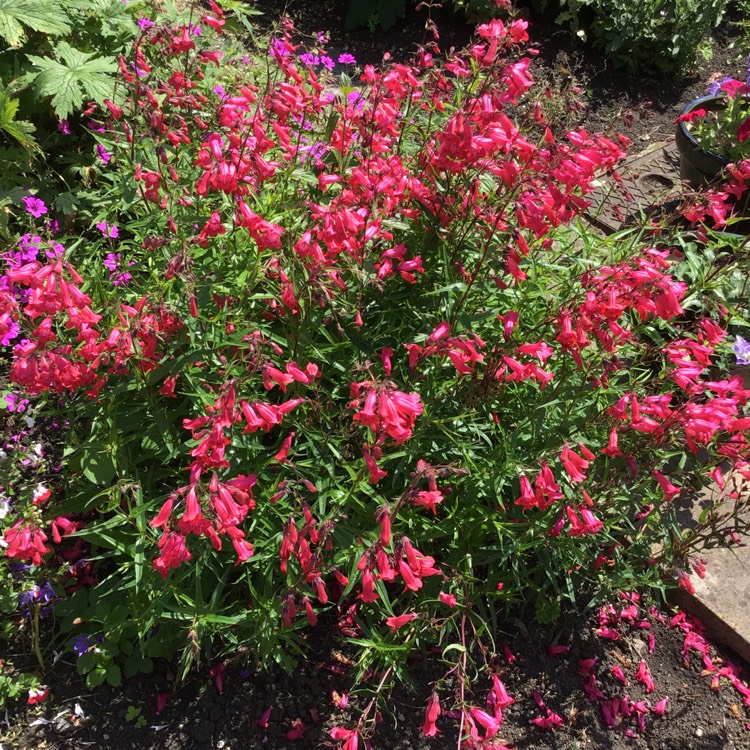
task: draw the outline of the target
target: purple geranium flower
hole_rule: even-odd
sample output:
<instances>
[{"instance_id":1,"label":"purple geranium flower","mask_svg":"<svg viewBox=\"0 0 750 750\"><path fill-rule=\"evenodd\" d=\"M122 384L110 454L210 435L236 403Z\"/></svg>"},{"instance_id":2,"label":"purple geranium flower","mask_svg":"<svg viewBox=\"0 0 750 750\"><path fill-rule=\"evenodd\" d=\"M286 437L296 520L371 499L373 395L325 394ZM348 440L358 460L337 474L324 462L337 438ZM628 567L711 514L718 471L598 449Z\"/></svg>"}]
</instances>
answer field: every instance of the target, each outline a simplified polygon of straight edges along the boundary
<instances>
[{"instance_id":1,"label":"purple geranium flower","mask_svg":"<svg viewBox=\"0 0 750 750\"><path fill-rule=\"evenodd\" d=\"M66 135L70 135L71 133L68 120L63 119L58 122L58 129L62 134Z\"/></svg>"},{"instance_id":2,"label":"purple geranium flower","mask_svg":"<svg viewBox=\"0 0 750 750\"><path fill-rule=\"evenodd\" d=\"M29 404L29 400L21 397L14 393L8 393L5 397L7 411L15 413L22 413Z\"/></svg>"},{"instance_id":3,"label":"purple geranium flower","mask_svg":"<svg viewBox=\"0 0 750 750\"><path fill-rule=\"evenodd\" d=\"M141 30L146 30L150 28L154 25L153 21L145 17L143 17L138 19L137 24Z\"/></svg>"},{"instance_id":4,"label":"purple geranium flower","mask_svg":"<svg viewBox=\"0 0 750 750\"><path fill-rule=\"evenodd\" d=\"M348 53L344 53L338 56L338 63L343 64L356 64L356 60L354 56Z\"/></svg>"},{"instance_id":5,"label":"purple geranium flower","mask_svg":"<svg viewBox=\"0 0 750 750\"><path fill-rule=\"evenodd\" d=\"M733 349L735 353L737 364L744 365L750 364L750 342L746 341L742 336L737 335Z\"/></svg>"},{"instance_id":6,"label":"purple geranium flower","mask_svg":"<svg viewBox=\"0 0 750 750\"><path fill-rule=\"evenodd\" d=\"M38 218L47 213L48 209L42 200L34 196L28 196L22 200L24 200L26 211L31 214L34 218Z\"/></svg>"},{"instance_id":7,"label":"purple geranium flower","mask_svg":"<svg viewBox=\"0 0 750 750\"><path fill-rule=\"evenodd\" d=\"M7 330L0 337L0 343L4 346L10 345L13 340L17 338L20 332L20 325L15 321L11 320L8 325Z\"/></svg>"},{"instance_id":8,"label":"purple geranium flower","mask_svg":"<svg viewBox=\"0 0 750 750\"><path fill-rule=\"evenodd\" d=\"M110 225L105 222L100 222L95 225L101 232L105 237L113 238L117 238L119 235L119 228L115 225Z\"/></svg>"},{"instance_id":9,"label":"purple geranium flower","mask_svg":"<svg viewBox=\"0 0 750 750\"><path fill-rule=\"evenodd\" d=\"M111 154L100 144L97 144L96 149L98 158L106 165L108 164L111 158Z\"/></svg>"}]
</instances>

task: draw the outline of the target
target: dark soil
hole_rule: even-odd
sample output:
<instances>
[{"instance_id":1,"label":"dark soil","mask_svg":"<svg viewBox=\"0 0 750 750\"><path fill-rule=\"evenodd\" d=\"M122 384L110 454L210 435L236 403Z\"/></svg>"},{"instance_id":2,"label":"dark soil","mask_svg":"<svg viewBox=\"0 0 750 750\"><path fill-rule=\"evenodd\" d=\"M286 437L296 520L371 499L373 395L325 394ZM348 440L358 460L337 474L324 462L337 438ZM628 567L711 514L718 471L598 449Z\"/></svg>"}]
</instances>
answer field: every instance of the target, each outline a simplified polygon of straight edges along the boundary
<instances>
[{"instance_id":1,"label":"dark soil","mask_svg":"<svg viewBox=\"0 0 750 750\"><path fill-rule=\"evenodd\" d=\"M512 626L515 634L506 641L516 658L511 664L503 654L503 635L498 633L500 656L485 654L517 702L506 710L498 738L515 750L550 750L582 748L620 750L739 750L750 747L750 734L745 725L750 719L741 697L726 680L713 692L710 677L701 675L702 663L696 652L687 661L682 657L683 633L650 617L656 645L653 654L647 653L647 630L619 626L623 638L615 643L595 635L596 617L567 617L552 626L527 628L519 621ZM204 671L174 693L159 716L156 712L156 693L169 689L167 671L128 681L123 688L87 689L69 665L60 664L47 679L55 688L50 701L41 707L12 709L0 738L5 750L79 750L90 747L112 750L236 750L312 748L330 745L329 732L332 726L350 726L370 698L352 693L346 711L335 708L331 694L351 691L354 667L345 655L347 644L319 643L315 646L308 661L290 677L273 666L266 672L253 667L243 669L240 663L228 664L223 675L223 693L218 691L214 678ZM372 748L390 750L448 749L457 747L457 720L443 716L437 721L441 733L430 739L421 736L425 702L434 684L447 670L435 655L422 660L415 657L411 671L416 692L398 687L383 704L382 720L372 739ZM578 659L600 658L594 670L600 689L609 697L629 695L632 701L670 699L665 717L646 715L645 732L640 732L632 717L613 730L604 726L600 705L591 702L583 690ZM551 733L530 724L531 719L543 714L532 696L538 690L547 706L565 719L565 726ZM656 689L650 694L633 678L642 657L647 661ZM485 673L465 700L483 708L490 682ZM304 738L294 741L284 737L298 718L307 726ZM611 666L621 666L630 683L625 688L610 673ZM455 692L455 682L442 690L444 711ZM550 643L571 647L561 656L548 656ZM259 726L258 721L268 707L272 708L267 728ZM71 721L77 703L86 716ZM722 658L712 648L711 655L718 668ZM133 710L139 709L142 726L136 726ZM723 659L739 660L725 653Z\"/></svg>"}]
</instances>

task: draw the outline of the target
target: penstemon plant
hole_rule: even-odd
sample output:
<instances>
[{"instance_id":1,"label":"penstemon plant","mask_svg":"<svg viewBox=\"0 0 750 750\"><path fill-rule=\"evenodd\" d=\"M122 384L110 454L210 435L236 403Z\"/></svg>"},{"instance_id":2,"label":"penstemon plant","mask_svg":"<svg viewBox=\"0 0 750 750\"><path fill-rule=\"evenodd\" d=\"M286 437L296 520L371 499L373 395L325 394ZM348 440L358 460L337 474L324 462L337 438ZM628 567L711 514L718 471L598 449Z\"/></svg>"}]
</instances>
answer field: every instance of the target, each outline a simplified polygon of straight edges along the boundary
<instances>
[{"instance_id":1,"label":"penstemon plant","mask_svg":"<svg viewBox=\"0 0 750 750\"><path fill-rule=\"evenodd\" d=\"M527 607L544 623L556 619L563 599L588 601L616 589L660 583L689 552L674 520L674 497L709 480L725 486L726 461L747 475L746 392L740 378L721 371L730 360L728 295L721 284L745 261L741 247L719 277L685 280L668 244L648 245L637 231L600 241L576 221L596 180L615 173L628 140L575 130L558 142L533 97L525 21L490 21L467 50L444 58L426 48L410 63L363 68L358 84L331 78L320 41L312 52L298 45L287 21L266 53L245 57L224 34L224 11L212 2L210 11L177 25L162 17L143 18L131 55L120 58L118 93L100 113L97 211L78 238L45 235L43 201L28 196L29 237L7 253L0 295L0 333L11 348L10 383L65 428L62 466L46 497L24 494L16 481L3 525L6 554L59 581L56 636L72 648L91 685L152 669L154 658L178 653L181 678L200 659L221 659L241 648L291 669L321 615L359 649L358 676L378 671L378 694L405 671L410 650L438 644L458 679L457 705L466 748L492 738L509 697L495 674L489 676L493 699L489 714L470 700L473 643L489 641L510 608ZM369 736L378 715L371 701L355 727L337 727L330 736L350 749ZM441 680L429 702L424 732L433 735L446 685Z\"/></svg>"}]
</instances>

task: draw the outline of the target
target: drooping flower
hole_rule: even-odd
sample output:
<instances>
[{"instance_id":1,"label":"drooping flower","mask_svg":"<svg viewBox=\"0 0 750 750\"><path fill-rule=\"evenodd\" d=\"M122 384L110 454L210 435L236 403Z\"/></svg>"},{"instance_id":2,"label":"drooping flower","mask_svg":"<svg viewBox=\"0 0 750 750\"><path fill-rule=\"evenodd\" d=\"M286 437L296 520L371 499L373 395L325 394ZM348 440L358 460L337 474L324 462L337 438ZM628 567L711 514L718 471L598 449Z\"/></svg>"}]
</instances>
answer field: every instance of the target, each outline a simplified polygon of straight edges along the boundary
<instances>
[{"instance_id":1,"label":"drooping flower","mask_svg":"<svg viewBox=\"0 0 750 750\"><path fill-rule=\"evenodd\" d=\"M425 720L421 730L424 735L429 737L434 736L440 731L436 726L436 722L441 712L439 697L437 692L433 692L428 699L425 715Z\"/></svg>"},{"instance_id":2,"label":"drooping flower","mask_svg":"<svg viewBox=\"0 0 750 750\"><path fill-rule=\"evenodd\" d=\"M385 622L391 630L392 634L409 622L417 618L419 616L414 613L409 613L398 616L394 616L387 618Z\"/></svg>"},{"instance_id":3,"label":"drooping flower","mask_svg":"<svg viewBox=\"0 0 750 750\"><path fill-rule=\"evenodd\" d=\"M457 601L455 595L448 593L444 592L440 592L439 597L440 601L447 606L452 607L456 606Z\"/></svg>"}]
</instances>

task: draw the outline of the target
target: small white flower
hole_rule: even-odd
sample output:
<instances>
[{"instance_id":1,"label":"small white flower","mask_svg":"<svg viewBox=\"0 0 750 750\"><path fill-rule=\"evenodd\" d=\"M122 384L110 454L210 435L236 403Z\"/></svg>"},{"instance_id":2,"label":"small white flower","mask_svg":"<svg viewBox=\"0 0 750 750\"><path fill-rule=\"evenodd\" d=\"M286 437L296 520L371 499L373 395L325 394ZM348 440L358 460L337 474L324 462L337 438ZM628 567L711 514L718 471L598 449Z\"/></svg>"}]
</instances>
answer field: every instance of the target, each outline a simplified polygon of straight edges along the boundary
<instances>
[{"instance_id":1,"label":"small white flower","mask_svg":"<svg viewBox=\"0 0 750 750\"><path fill-rule=\"evenodd\" d=\"M29 429L34 427L35 425L35 421L32 416L24 415L24 419Z\"/></svg>"},{"instance_id":2,"label":"small white flower","mask_svg":"<svg viewBox=\"0 0 750 750\"><path fill-rule=\"evenodd\" d=\"M6 518L8 514L10 509L10 505L8 499L0 499L0 520Z\"/></svg>"}]
</instances>

